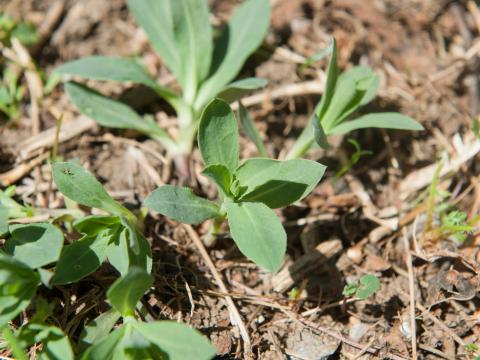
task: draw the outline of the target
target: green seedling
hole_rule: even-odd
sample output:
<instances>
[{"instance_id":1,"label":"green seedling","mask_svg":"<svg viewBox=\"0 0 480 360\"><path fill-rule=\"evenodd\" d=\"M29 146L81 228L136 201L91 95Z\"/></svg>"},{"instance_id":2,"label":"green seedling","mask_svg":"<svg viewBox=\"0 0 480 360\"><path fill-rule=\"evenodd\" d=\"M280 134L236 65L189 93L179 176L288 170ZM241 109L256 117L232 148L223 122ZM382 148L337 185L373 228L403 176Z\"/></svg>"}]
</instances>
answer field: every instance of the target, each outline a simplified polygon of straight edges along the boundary
<instances>
[{"instance_id":1,"label":"green seedling","mask_svg":"<svg viewBox=\"0 0 480 360\"><path fill-rule=\"evenodd\" d=\"M4 114L9 120L13 120L17 119L20 115L20 106L26 92L26 87L19 84L19 80L15 73L8 68L5 68L3 72L3 76L0 82L0 112Z\"/></svg>"},{"instance_id":2,"label":"green seedling","mask_svg":"<svg viewBox=\"0 0 480 360\"><path fill-rule=\"evenodd\" d=\"M206 0L167 0L163 1L129 0L127 4L138 23L146 33L154 49L177 80L182 89L180 94L159 84L149 76L142 65L134 59L99 56L84 58L64 64L57 69L58 73L92 79L135 83L144 85L152 89L172 106L177 113L178 123L178 135L174 138L156 124L151 116L142 117L127 105L107 98L89 88L74 82L67 82L66 89L69 97L79 111L95 120L102 126L135 130L160 141L172 155L184 155L190 153L197 129L199 116L204 106L215 97L223 98L228 101L236 100L247 92L265 85L266 81L262 79L249 78L231 82L238 74L247 58L259 47L268 30L271 9L268 0L247 0L236 11L218 38L214 39Z\"/></svg>"},{"instance_id":3,"label":"green seedling","mask_svg":"<svg viewBox=\"0 0 480 360\"><path fill-rule=\"evenodd\" d=\"M362 150L359 143L356 140L352 139L348 139L348 141L355 149L355 151L350 158L347 164L344 165L339 172L335 175L335 179L337 179L337 180L350 171L360 160L363 156L370 155L372 154L372 152L367 150Z\"/></svg>"},{"instance_id":4,"label":"green seedling","mask_svg":"<svg viewBox=\"0 0 480 360\"><path fill-rule=\"evenodd\" d=\"M359 299L364 300L371 296L375 293L380 289L380 282L378 278L374 275L365 275L361 277L359 281L349 284L345 286L343 291L343 295L347 297L355 297Z\"/></svg>"},{"instance_id":5,"label":"green seedling","mask_svg":"<svg viewBox=\"0 0 480 360\"><path fill-rule=\"evenodd\" d=\"M185 325L170 321L141 322L135 318L137 304L146 291L152 286L153 278L144 270L133 266L126 274L115 282L108 290L107 296L112 308L95 319L91 324L87 325L81 336L82 346L89 346L80 358L81 360L100 359L167 359L174 360L193 359L204 360L211 359L217 351L201 334ZM122 318L122 324L111 331L114 326Z\"/></svg>"},{"instance_id":6,"label":"green seedling","mask_svg":"<svg viewBox=\"0 0 480 360\"><path fill-rule=\"evenodd\" d=\"M165 185L153 191L146 199L144 204L150 209L183 223L196 224L212 218L217 224L228 218L231 236L243 254L262 267L273 272L278 270L282 263L286 248L286 233L278 217L272 209L285 207L306 197L319 182L325 171L325 166L313 161L302 159L283 161L264 158L250 158L239 165L239 139L237 121L229 105L221 100L215 99L207 105L201 117L198 134L198 143L205 166L203 174L211 179L217 186L219 195L219 202L213 202L195 195L191 189L177 186Z\"/></svg>"},{"instance_id":7,"label":"green seedling","mask_svg":"<svg viewBox=\"0 0 480 360\"><path fill-rule=\"evenodd\" d=\"M151 251L147 241L139 229L141 225L134 214L113 199L91 173L87 172L81 165L71 162L58 162L53 165L53 179L59 190L66 197L82 205L103 210L109 215L96 215L84 217L74 222L74 228L82 235L80 239L65 247L57 264L53 280L53 284L63 284L75 282L93 272L107 259L121 274L125 274L131 266L141 267L149 272L152 266Z\"/></svg>"},{"instance_id":8,"label":"green seedling","mask_svg":"<svg viewBox=\"0 0 480 360\"><path fill-rule=\"evenodd\" d=\"M363 66L358 66L338 75L336 40L332 39L331 56L327 71L327 76L323 96L317 105L309 123L288 153L285 159L292 159L301 157L316 143L324 149L329 148L328 136L335 134L345 134L357 129L368 128L383 128L409 130L420 130L424 129L419 123L407 116L393 112L374 113L358 116L359 109L373 100L378 90L379 78L370 68Z\"/></svg>"},{"instance_id":9,"label":"green seedling","mask_svg":"<svg viewBox=\"0 0 480 360\"><path fill-rule=\"evenodd\" d=\"M13 199L15 192L15 186L10 186L4 190L0 190L0 237L2 237L8 233L8 229L9 225L8 220L11 219L16 219L30 217L35 215L35 210L28 206L22 205Z\"/></svg>"},{"instance_id":10,"label":"green seedling","mask_svg":"<svg viewBox=\"0 0 480 360\"><path fill-rule=\"evenodd\" d=\"M38 41L38 36L35 27L28 23L24 22L16 22L12 17L5 13L0 12L0 44L3 44L5 46L10 46L10 40L14 37L18 39L21 43L25 45L35 43Z\"/></svg>"}]
</instances>

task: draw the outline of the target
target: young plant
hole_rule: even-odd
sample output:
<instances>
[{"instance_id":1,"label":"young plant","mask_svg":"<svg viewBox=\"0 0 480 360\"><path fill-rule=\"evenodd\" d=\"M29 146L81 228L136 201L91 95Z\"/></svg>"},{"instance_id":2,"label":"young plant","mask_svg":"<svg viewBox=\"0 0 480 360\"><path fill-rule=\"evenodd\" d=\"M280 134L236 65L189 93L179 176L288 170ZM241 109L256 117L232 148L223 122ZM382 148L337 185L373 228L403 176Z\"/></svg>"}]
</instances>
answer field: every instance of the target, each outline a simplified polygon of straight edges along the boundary
<instances>
[{"instance_id":1,"label":"young plant","mask_svg":"<svg viewBox=\"0 0 480 360\"><path fill-rule=\"evenodd\" d=\"M351 283L345 286L343 291L343 295L347 297L355 297L359 299L364 300L371 296L375 293L380 289L380 282L378 278L374 275L368 274L370 275L365 275L360 278L358 282Z\"/></svg>"},{"instance_id":2,"label":"young plant","mask_svg":"<svg viewBox=\"0 0 480 360\"><path fill-rule=\"evenodd\" d=\"M195 195L190 188L168 185L162 186L152 192L145 200L145 206L153 210L178 221L190 224L196 224L212 218L217 226L227 218L232 237L242 253L260 266L272 272L276 271L281 267L286 248L286 233L278 217L272 209L285 207L306 197L319 182L325 170L325 166L313 161L302 159L283 161L264 158L250 158L239 165L239 139L237 122L229 105L222 100L216 99L208 104L201 117L198 134L198 143L205 166L203 174L211 179L217 186L219 195L219 202L213 202Z\"/></svg>"},{"instance_id":3,"label":"young plant","mask_svg":"<svg viewBox=\"0 0 480 360\"><path fill-rule=\"evenodd\" d=\"M142 65L134 59L100 56L92 56L67 63L56 69L58 73L100 80L109 80L141 84L151 88L175 109L178 119L178 136L172 137L155 123L151 116L142 117L127 105L107 98L89 88L74 82L67 82L66 89L69 97L79 111L95 120L102 126L117 128L132 129L158 140L177 159L182 158L176 156L190 153L197 129L200 112L206 104L215 97L225 98L233 102L248 91L265 85L265 79L249 78L231 83L241 69L244 62L260 45L267 32L270 19L270 6L268 0L247 0L237 10L219 36L213 42L213 30L210 24L207 0L164 0L160 1L140 0L129 0L127 4L138 23L145 31L154 49L177 80L182 89L180 94L155 82L147 73Z\"/></svg>"},{"instance_id":4,"label":"young plant","mask_svg":"<svg viewBox=\"0 0 480 360\"><path fill-rule=\"evenodd\" d=\"M0 82L0 112L5 114L8 120L14 120L18 118L20 114L20 106L21 102L25 95L26 91L26 87L19 84L18 77L9 68L5 68L3 72L3 76Z\"/></svg>"},{"instance_id":5,"label":"young plant","mask_svg":"<svg viewBox=\"0 0 480 360\"><path fill-rule=\"evenodd\" d=\"M101 315L86 327L81 337L83 346L89 346L80 358L81 360L106 359L167 359L174 360L193 359L204 360L211 359L216 353L215 349L201 334L185 325L172 321L163 321L143 322L136 319L135 314L137 304L146 291L152 286L152 277L144 270L133 266L125 275L112 284L107 293L108 300L112 306L111 310ZM110 332L121 317L123 319L123 323Z\"/></svg>"},{"instance_id":6,"label":"young plant","mask_svg":"<svg viewBox=\"0 0 480 360\"><path fill-rule=\"evenodd\" d=\"M34 43L38 41L38 36L35 27L28 23L24 22L19 22L15 21L12 17L5 13L0 12L0 45L10 46L10 40L14 37L18 39L21 43L25 45Z\"/></svg>"},{"instance_id":7,"label":"young plant","mask_svg":"<svg viewBox=\"0 0 480 360\"><path fill-rule=\"evenodd\" d=\"M95 271L106 259L122 274L126 274L130 266L137 266L149 272L152 265L151 252L149 244L139 229L140 225L135 215L113 199L96 179L79 164L71 162L58 162L53 165L53 179L59 190L66 197L82 205L103 210L109 215L94 215L85 217L74 222L75 229L83 235L80 239L65 247L56 266L55 274L52 280L53 284L64 284L76 281Z\"/></svg>"},{"instance_id":8,"label":"young plant","mask_svg":"<svg viewBox=\"0 0 480 360\"><path fill-rule=\"evenodd\" d=\"M316 143L324 149L329 148L328 136L335 134L345 134L357 129L368 128L382 128L412 130L420 130L424 129L419 123L407 116L393 112L372 113L356 117L359 109L373 100L378 90L379 78L370 68L363 66L357 66L339 75L338 75L336 42L333 38L331 48L331 56L327 71L327 76L323 96L317 105L309 123L287 154L286 159L293 159L301 157Z\"/></svg>"}]
</instances>

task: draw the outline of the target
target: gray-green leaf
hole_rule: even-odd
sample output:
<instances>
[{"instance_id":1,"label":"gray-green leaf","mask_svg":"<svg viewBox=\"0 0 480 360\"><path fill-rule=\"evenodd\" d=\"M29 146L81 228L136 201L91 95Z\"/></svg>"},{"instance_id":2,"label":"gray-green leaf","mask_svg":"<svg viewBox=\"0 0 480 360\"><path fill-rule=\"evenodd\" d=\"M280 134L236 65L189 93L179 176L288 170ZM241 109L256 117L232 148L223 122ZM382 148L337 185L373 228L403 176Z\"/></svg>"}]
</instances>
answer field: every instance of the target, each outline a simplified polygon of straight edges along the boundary
<instances>
[{"instance_id":1,"label":"gray-green leaf","mask_svg":"<svg viewBox=\"0 0 480 360\"><path fill-rule=\"evenodd\" d=\"M92 273L99 268L106 259L108 244L112 236L110 229L101 232L95 236L87 236L65 247L56 266L55 275L53 279L53 283L58 285L62 284L66 284L77 281Z\"/></svg>"},{"instance_id":2,"label":"gray-green leaf","mask_svg":"<svg viewBox=\"0 0 480 360\"><path fill-rule=\"evenodd\" d=\"M107 337L110 331L122 315L112 307L111 309L101 314L88 324L85 327L80 336L80 344L81 348L85 348L93 344L93 343L97 343L106 337Z\"/></svg>"},{"instance_id":3,"label":"gray-green leaf","mask_svg":"<svg viewBox=\"0 0 480 360\"><path fill-rule=\"evenodd\" d=\"M137 322L132 324L138 332L168 355L168 360L182 360L187 359L206 360L210 359L216 354L216 350L203 335L185 325L170 321L157 321L149 323Z\"/></svg>"},{"instance_id":4,"label":"gray-green leaf","mask_svg":"<svg viewBox=\"0 0 480 360\"><path fill-rule=\"evenodd\" d=\"M213 164L215 165L210 165L203 169L202 174L208 177L213 180L219 189L223 196L230 196L230 188L232 180L232 175L229 170L225 165L219 164Z\"/></svg>"},{"instance_id":5,"label":"gray-green leaf","mask_svg":"<svg viewBox=\"0 0 480 360\"><path fill-rule=\"evenodd\" d=\"M331 130L331 134L342 134L350 132L354 130L365 128L382 128L406 130L424 130L423 126L413 119L403 114L391 112L385 112L383 113L374 113L365 115L353 120L344 122L338 125Z\"/></svg>"},{"instance_id":6,"label":"gray-green leaf","mask_svg":"<svg viewBox=\"0 0 480 360\"><path fill-rule=\"evenodd\" d=\"M10 256L4 255L0 252L0 294L3 296L0 296L0 328L6 325L27 307L35 294L36 289L40 282L39 275L26 265Z\"/></svg>"},{"instance_id":7,"label":"gray-green leaf","mask_svg":"<svg viewBox=\"0 0 480 360\"><path fill-rule=\"evenodd\" d=\"M136 305L143 295L149 289L153 282L152 277L145 270L135 267L131 267L126 275L118 279L112 284L107 293L107 297L114 308L124 316L134 316Z\"/></svg>"},{"instance_id":8,"label":"gray-green leaf","mask_svg":"<svg viewBox=\"0 0 480 360\"><path fill-rule=\"evenodd\" d=\"M39 223L22 225L24 224L11 225L10 230L11 238L8 239L5 245L5 249L8 254L12 255L15 259L24 263L33 269L38 268L56 261L59 257L63 246L63 233L55 226L48 223Z\"/></svg>"},{"instance_id":9,"label":"gray-green leaf","mask_svg":"<svg viewBox=\"0 0 480 360\"><path fill-rule=\"evenodd\" d=\"M242 202L244 203L227 203L226 206L228 220L232 237L242 253L257 264L271 272L276 272L282 264L286 249L286 233L280 221L272 209L261 203Z\"/></svg>"},{"instance_id":10,"label":"gray-green leaf","mask_svg":"<svg viewBox=\"0 0 480 360\"><path fill-rule=\"evenodd\" d=\"M217 216L219 210L218 205L212 202L195 195L191 189L172 185L163 185L148 195L143 204L150 209L168 217L183 223L192 224L196 224Z\"/></svg>"},{"instance_id":11,"label":"gray-green leaf","mask_svg":"<svg viewBox=\"0 0 480 360\"><path fill-rule=\"evenodd\" d=\"M152 132L152 125L148 123L131 108L124 104L110 99L89 88L73 82L68 82L65 86L67 92L70 99L77 109L83 114L91 118L103 126L112 128L129 129L135 130L141 133L148 135Z\"/></svg>"},{"instance_id":12,"label":"gray-green leaf","mask_svg":"<svg viewBox=\"0 0 480 360\"><path fill-rule=\"evenodd\" d=\"M62 194L72 200L86 206L101 209L114 215L134 216L129 211L113 199L91 173L87 171L80 165L73 162L58 162L53 164L53 178L55 183Z\"/></svg>"},{"instance_id":13,"label":"gray-green leaf","mask_svg":"<svg viewBox=\"0 0 480 360\"><path fill-rule=\"evenodd\" d=\"M261 202L272 208L277 208L286 206L294 202L302 199L311 192L318 183L325 172L326 167L321 164L310 160L302 159L298 159L282 161L270 159L254 158L246 160L236 171L236 174L241 186L247 187L240 199L242 201L250 201Z\"/></svg>"},{"instance_id":14,"label":"gray-green leaf","mask_svg":"<svg viewBox=\"0 0 480 360\"><path fill-rule=\"evenodd\" d=\"M199 94L195 103L195 108L200 109L237 75L246 59L259 47L267 33L269 27L271 11L269 0L248 0L237 9L215 45L212 64L210 71L211 76L207 79L200 89Z\"/></svg>"},{"instance_id":15,"label":"gray-green leaf","mask_svg":"<svg viewBox=\"0 0 480 360\"><path fill-rule=\"evenodd\" d=\"M229 105L220 99L214 99L206 106L201 117L198 133L198 141L203 160L206 165L220 164L225 165L232 173L237 166L239 159L239 141L238 128L235 116Z\"/></svg>"},{"instance_id":16,"label":"gray-green leaf","mask_svg":"<svg viewBox=\"0 0 480 360\"><path fill-rule=\"evenodd\" d=\"M267 153L265 147L261 138L258 130L253 120L250 116L246 108L239 101L239 111L238 109L240 123L246 135L255 145L261 157L267 157Z\"/></svg>"},{"instance_id":17,"label":"gray-green leaf","mask_svg":"<svg viewBox=\"0 0 480 360\"><path fill-rule=\"evenodd\" d=\"M245 78L231 83L221 90L217 97L223 100L228 103L231 103L243 97L252 91L264 87L269 82L265 79L261 78Z\"/></svg>"}]
</instances>

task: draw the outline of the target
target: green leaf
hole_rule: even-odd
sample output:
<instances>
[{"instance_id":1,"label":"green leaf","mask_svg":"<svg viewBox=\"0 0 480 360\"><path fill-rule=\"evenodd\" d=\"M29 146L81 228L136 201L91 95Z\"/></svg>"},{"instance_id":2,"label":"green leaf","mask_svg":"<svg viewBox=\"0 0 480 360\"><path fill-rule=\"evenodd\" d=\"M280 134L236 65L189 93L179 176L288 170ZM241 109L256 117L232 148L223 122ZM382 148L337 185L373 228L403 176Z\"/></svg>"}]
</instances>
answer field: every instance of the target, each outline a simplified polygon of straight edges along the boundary
<instances>
[{"instance_id":1,"label":"green leaf","mask_svg":"<svg viewBox=\"0 0 480 360\"><path fill-rule=\"evenodd\" d=\"M132 81L131 82L143 84L150 87L155 87L157 84L152 80L143 67L134 59L114 57L104 56L90 56L65 63L54 70L57 73L99 80L110 80L122 82Z\"/></svg>"},{"instance_id":2,"label":"green leaf","mask_svg":"<svg viewBox=\"0 0 480 360\"><path fill-rule=\"evenodd\" d=\"M333 96L331 97L328 108L324 112L321 117L319 115L318 117L327 135L331 133L331 128L336 124L340 122L342 118L341 115L348 109L353 107L352 103L358 104L365 92L359 94L356 88L356 83L354 79L350 77L348 77L337 81Z\"/></svg>"},{"instance_id":3,"label":"green leaf","mask_svg":"<svg viewBox=\"0 0 480 360\"><path fill-rule=\"evenodd\" d=\"M332 134L342 134L350 132L354 130L365 128L382 128L406 130L424 130L423 126L413 119L400 113L388 112L382 113L374 113L365 115L353 120L344 122L335 127L331 131Z\"/></svg>"},{"instance_id":4,"label":"green leaf","mask_svg":"<svg viewBox=\"0 0 480 360\"><path fill-rule=\"evenodd\" d=\"M316 142L321 148L325 149L329 149L330 147L329 143L328 142L327 137L320 120L315 114L314 116L313 122L314 134L314 138Z\"/></svg>"},{"instance_id":5,"label":"green leaf","mask_svg":"<svg viewBox=\"0 0 480 360\"><path fill-rule=\"evenodd\" d=\"M224 197L230 197L230 188L232 180L232 175L226 166L219 164L213 164L215 165L210 165L203 169L202 174L208 177L214 181L217 186Z\"/></svg>"},{"instance_id":6,"label":"green leaf","mask_svg":"<svg viewBox=\"0 0 480 360\"><path fill-rule=\"evenodd\" d=\"M0 205L0 237L2 237L9 233L8 214L8 208L5 207L1 205L1 202Z\"/></svg>"},{"instance_id":7,"label":"green leaf","mask_svg":"<svg viewBox=\"0 0 480 360\"><path fill-rule=\"evenodd\" d=\"M114 227L116 225L120 224L120 217L116 216L92 215L90 216L86 216L74 222L73 225L77 231L85 235L94 236L98 235L101 232L108 228Z\"/></svg>"},{"instance_id":8,"label":"green leaf","mask_svg":"<svg viewBox=\"0 0 480 360\"><path fill-rule=\"evenodd\" d=\"M327 77L323 94L321 100L317 106L315 112L320 120L322 120L324 114L327 110L330 104L330 102L334 94L337 81L338 74L337 59L337 51L336 42L335 38L332 38L331 51L331 55L328 66L327 71Z\"/></svg>"},{"instance_id":9,"label":"green leaf","mask_svg":"<svg viewBox=\"0 0 480 360\"><path fill-rule=\"evenodd\" d=\"M80 336L80 347L84 349L91 345L100 341L107 337L110 331L120 318L121 314L113 308L97 316L93 321L86 325L82 332Z\"/></svg>"},{"instance_id":10,"label":"green leaf","mask_svg":"<svg viewBox=\"0 0 480 360\"><path fill-rule=\"evenodd\" d=\"M73 360L74 356L69 339L59 328L52 326L47 326L40 324L31 324L30 326L37 330L38 332L35 337L35 343L43 343L43 347L38 357L39 360Z\"/></svg>"},{"instance_id":11,"label":"green leaf","mask_svg":"<svg viewBox=\"0 0 480 360\"><path fill-rule=\"evenodd\" d=\"M210 72L210 76L201 87L195 103L195 109L200 109L237 75L246 60L261 44L268 31L271 13L271 8L268 0L247 0L237 9L215 45L214 49L212 65Z\"/></svg>"},{"instance_id":12,"label":"green leaf","mask_svg":"<svg viewBox=\"0 0 480 360\"><path fill-rule=\"evenodd\" d=\"M16 260L12 257L0 254L0 328L6 325L25 309L29 304L36 292L36 289L40 282L39 275L30 268L21 262Z\"/></svg>"},{"instance_id":13,"label":"green leaf","mask_svg":"<svg viewBox=\"0 0 480 360\"><path fill-rule=\"evenodd\" d=\"M239 101L239 115L240 123L246 135L255 145L261 157L267 157L267 152L264 145L257 128L253 120L250 116L246 108Z\"/></svg>"},{"instance_id":14,"label":"green leaf","mask_svg":"<svg viewBox=\"0 0 480 360\"><path fill-rule=\"evenodd\" d=\"M186 359L207 360L212 358L216 354L216 350L203 335L185 325L170 321L157 321L149 323L136 322L132 324L138 332L168 355L168 360L182 360Z\"/></svg>"},{"instance_id":15,"label":"green leaf","mask_svg":"<svg viewBox=\"0 0 480 360\"><path fill-rule=\"evenodd\" d=\"M145 270L146 272L150 272L152 267L152 257L150 245L143 235L137 231L134 235L134 239L132 239L130 233L137 230L123 227L120 233L116 233L110 242L107 251L107 257L112 266L123 276L127 273L130 267L135 266ZM137 249L132 248L132 242L135 242Z\"/></svg>"},{"instance_id":16,"label":"green leaf","mask_svg":"<svg viewBox=\"0 0 480 360\"><path fill-rule=\"evenodd\" d=\"M170 4L173 18L173 25L175 41L180 60L184 81L181 83L184 90L184 97L188 103L192 104L199 84L208 76L211 63L212 53L212 31L209 19L209 12L206 0L170 0Z\"/></svg>"},{"instance_id":17,"label":"green leaf","mask_svg":"<svg viewBox=\"0 0 480 360\"><path fill-rule=\"evenodd\" d=\"M286 243L287 237L284 229L280 221L272 209L261 203L243 202L245 203L227 203L226 207L228 219L232 236L235 242L243 254L260 266L272 272L276 272L282 265L286 249Z\"/></svg>"},{"instance_id":18,"label":"green leaf","mask_svg":"<svg viewBox=\"0 0 480 360\"><path fill-rule=\"evenodd\" d=\"M146 207L168 217L180 222L190 224L196 224L217 216L219 209L215 203L202 198L195 195L191 189L172 185L163 185L148 195L144 202Z\"/></svg>"},{"instance_id":19,"label":"green leaf","mask_svg":"<svg viewBox=\"0 0 480 360\"><path fill-rule=\"evenodd\" d=\"M148 135L152 132L152 126L148 123L131 108L125 104L112 100L85 86L72 82L68 82L65 86L68 96L77 109L83 114L91 118L101 125L106 127L135 130L141 133Z\"/></svg>"},{"instance_id":20,"label":"green leaf","mask_svg":"<svg viewBox=\"0 0 480 360\"><path fill-rule=\"evenodd\" d=\"M366 66L356 66L341 74L339 78L346 77L353 77L359 86L365 90L364 95L360 103L361 106L365 105L374 99L377 93L379 85L379 76L372 71L372 69Z\"/></svg>"},{"instance_id":21,"label":"green leaf","mask_svg":"<svg viewBox=\"0 0 480 360\"><path fill-rule=\"evenodd\" d=\"M246 78L231 83L221 90L217 96L219 98L223 100L228 103L232 103L235 101L240 99L252 91L260 88L265 87L268 82L266 79L260 78Z\"/></svg>"},{"instance_id":22,"label":"green leaf","mask_svg":"<svg viewBox=\"0 0 480 360\"><path fill-rule=\"evenodd\" d=\"M174 33L174 19L170 0L161 1L141 0L128 0L127 5L138 23L145 31L150 41L151 45L180 83L184 85L183 62L177 48L176 39Z\"/></svg>"},{"instance_id":23,"label":"green leaf","mask_svg":"<svg viewBox=\"0 0 480 360\"><path fill-rule=\"evenodd\" d=\"M378 278L374 275L368 274L370 275L365 275L360 278L360 284L357 291L356 292L356 296L360 299L364 300L371 296L372 295L380 289L380 282Z\"/></svg>"},{"instance_id":24,"label":"green leaf","mask_svg":"<svg viewBox=\"0 0 480 360\"><path fill-rule=\"evenodd\" d=\"M81 360L115 360L120 359L116 356L119 352L115 350L119 344L125 336L126 325L116 329L111 333L107 336L103 338L92 346L88 348L86 352L82 355ZM123 356L122 360L123 359L127 360Z\"/></svg>"},{"instance_id":25,"label":"green leaf","mask_svg":"<svg viewBox=\"0 0 480 360\"><path fill-rule=\"evenodd\" d=\"M136 267L132 267L125 276L122 277L113 283L107 292L107 297L114 308L124 316L134 316L136 305L143 295L151 286L153 282L153 278L144 270Z\"/></svg>"},{"instance_id":26,"label":"green leaf","mask_svg":"<svg viewBox=\"0 0 480 360\"><path fill-rule=\"evenodd\" d=\"M87 171L79 164L72 162L58 162L53 164L53 179L59 190L63 195L76 202L85 206L101 209L114 215L134 216L129 211L117 202L108 194L104 188L92 174Z\"/></svg>"},{"instance_id":27,"label":"green leaf","mask_svg":"<svg viewBox=\"0 0 480 360\"><path fill-rule=\"evenodd\" d=\"M106 259L108 244L113 235L111 230L107 229L94 236L86 236L65 247L56 266L55 275L52 282L57 285L61 285L76 282L97 270Z\"/></svg>"},{"instance_id":28,"label":"green leaf","mask_svg":"<svg viewBox=\"0 0 480 360\"><path fill-rule=\"evenodd\" d=\"M310 193L320 180L324 173L326 168L325 166L313 161L304 159L298 159L282 161L270 159L254 158L245 161L237 170L235 174L241 186L247 187L240 200L245 201L261 202L272 208L276 208L283 207L300 200Z\"/></svg>"},{"instance_id":29,"label":"green leaf","mask_svg":"<svg viewBox=\"0 0 480 360\"><path fill-rule=\"evenodd\" d=\"M63 246L63 234L57 227L48 223L26 224L25 225L19 224L10 226L11 237L5 242L5 249L8 254L12 255L15 259L24 263L33 269L38 268L56 261L59 257Z\"/></svg>"},{"instance_id":30,"label":"green leaf","mask_svg":"<svg viewBox=\"0 0 480 360\"><path fill-rule=\"evenodd\" d=\"M239 159L239 139L237 123L233 112L228 104L223 101L218 99L214 99L206 106L201 116L198 133L198 141L201 154L205 165L221 164L226 166L232 173L237 166Z\"/></svg>"}]
</instances>

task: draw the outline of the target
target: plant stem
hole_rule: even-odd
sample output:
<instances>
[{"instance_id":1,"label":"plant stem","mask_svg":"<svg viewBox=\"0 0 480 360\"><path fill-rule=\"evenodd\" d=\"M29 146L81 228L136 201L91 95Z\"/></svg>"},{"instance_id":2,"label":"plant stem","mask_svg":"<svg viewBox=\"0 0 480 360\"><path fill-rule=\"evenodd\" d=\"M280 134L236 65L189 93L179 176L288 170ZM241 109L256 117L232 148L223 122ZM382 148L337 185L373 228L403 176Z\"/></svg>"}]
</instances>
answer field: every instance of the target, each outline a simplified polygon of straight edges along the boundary
<instances>
[{"instance_id":1,"label":"plant stem","mask_svg":"<svg viewBox=\"0 0 480 360\"><path fill-rule=\"evenodd\" d=\"M285 160L297 159L303 157L310 149L314 143L313 125L314 117L312 117L290 150L285 157Z\"/></svg>"}]
</instances>

